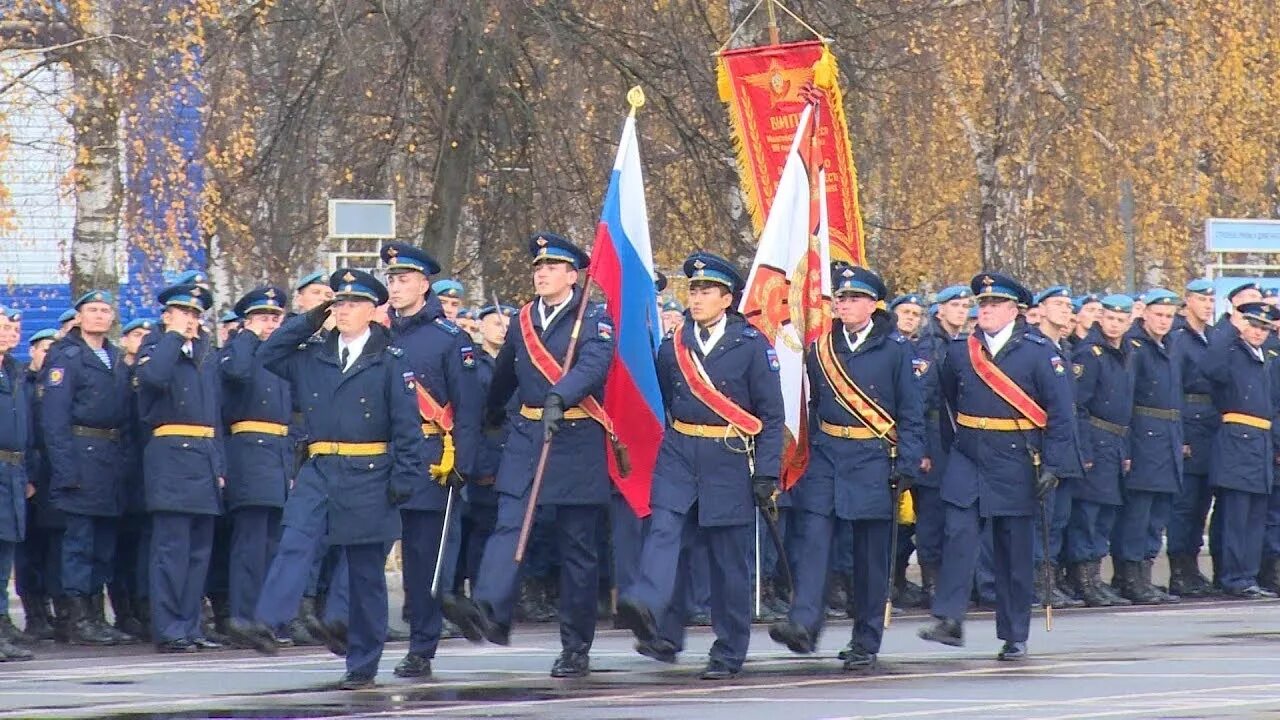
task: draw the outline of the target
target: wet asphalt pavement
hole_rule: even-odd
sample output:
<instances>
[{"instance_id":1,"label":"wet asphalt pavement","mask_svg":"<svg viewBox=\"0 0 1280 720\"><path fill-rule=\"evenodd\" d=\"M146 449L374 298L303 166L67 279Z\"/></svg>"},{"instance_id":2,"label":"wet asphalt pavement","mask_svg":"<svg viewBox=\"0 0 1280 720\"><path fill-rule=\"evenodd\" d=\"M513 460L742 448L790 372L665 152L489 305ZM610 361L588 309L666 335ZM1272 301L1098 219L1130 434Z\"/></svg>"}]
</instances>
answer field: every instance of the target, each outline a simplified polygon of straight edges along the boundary
<instances>
[{"instance_id":1,"label":"wet asphalt pavement","mask_svg":"<svg viewBox=\"0 0 1280 720\"><path fill-rule=\"evenodd\" d=\"M553 625L519 626L510 647L470 644L461 639L442 642L431 681L407 681L390 672L405 651L405 643L388 644L377 688L354 693L331 690L343 670L342 661L317 648L294 648L271 658L233 649L190 656L159 656L142 647L95 650L42 645L34 662L0 664L0 717L181 718L387 718L410 717L475 718L728 720L870 718L1213 718L1280 717L1280 601L1220 601L1161 608L1056 612L1054 632L1045 634L1042 616L1033 618L1030 660L1019 664L995 662L994 622L990 613L976 613L966 625L967 647L950 649L915 638L924 616L896 617L886 636L879 669L869 674L844 673L834 655L849 637L849 621L829 626L816 656L796 657L768 639L764 626L757 624L745 673L730 682L710 683L697 679L712 639L710 628L693 628L678 666L663 665L633 653L629 633L601 628L592 655L592 676L563 682L547 676L559 644Z\"/></svg>"}]
</instances>

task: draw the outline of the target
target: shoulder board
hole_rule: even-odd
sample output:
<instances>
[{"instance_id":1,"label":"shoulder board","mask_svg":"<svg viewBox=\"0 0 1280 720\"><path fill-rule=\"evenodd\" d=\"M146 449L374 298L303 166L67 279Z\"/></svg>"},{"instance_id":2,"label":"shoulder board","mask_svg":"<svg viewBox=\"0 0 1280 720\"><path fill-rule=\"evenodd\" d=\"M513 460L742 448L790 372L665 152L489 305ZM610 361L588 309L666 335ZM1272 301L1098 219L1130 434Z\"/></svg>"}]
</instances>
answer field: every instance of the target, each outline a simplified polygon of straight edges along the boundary
<instances>
[{"instance_id":1,"label":"shoulder board","mask_svg":"<svg viewBox=\"0 0 1280 720\"><path fill-rule=\"evenodd\" d=\"M1280 356L1280 352L1279 354L1276 350L1268 349L1267 352L1268 356L1273 357Z\"/></svg>"},{"instance_id":2,"label":"shoulder board","mask_svg":"<svg viewBox=\"0 0 1280 720\"><path fill-rule=\"evenodd\" d=\"M1042 336L1036 333L1029 332L1025 334L1025 338L1037 344L1042 345L1046 344L1047 340Z\"/></svg>"},{"instance_id":3,"label":"shoulder board","mask_svg":"<svg viewBox=\"0 0 1280 720\"><path fill-rule=\"evenodd\" d=\"M1091 345L1090 348L1093 354L1100 357L1103 353L1102 349L1097 345Z\"/></svg>"},{"instance_id":4,"label":"shoulder board","mask_svg":"<svg viewBox=\"0 0 1280 720\"><path fill-rule=\"evenodd\" d=\"M897 343L902 344L907 342L907 338L899 332L894 332L890 337Z\"/></svg>"},{"instance_id":5,"label":"shoulder board","mask_svg":"<svg viewBox=\"0 0 1280 720\"><path fill-rule=\"evenodd\" d=\"M390 345L386 347L386 352L394 357L400 358L404 355L404 351L398 347Z\"/></svg>"},{"instance_id":6,"label":"shoulder board","mask_svg":"<svg viewBox=\"0 0 1280 720\"><path fill-rule=\"evenodd\" d=\"M1131 343L1133 347L1139 348L1143 346L1142 342L1136 339L1131 339Z\"/></svg>"},{"instance_id":7,"label":"shoulder board","mask_svg":"<svg viewBox=\"0 0 1280 720\"><path fill-rule=\"evenodd\" d=\"M437 317L433 320L434 324L452 335L456 335L460 332L460 328L451 321L446 318Z\"/></svg>"},{"instance_id":8,"label":"shoulder board","mask_svg":"<svg viewBox=\"0 0 1280 720\"><path fill-rule=\"evenodd\" d=\"M760 336L759 330L753 326L749 325L742 332L742 337L752 338Z\"/></svg>"},{"instance_id":9,"label":"shoulder board","mask_svg":"<svg viewBox=\"0 0 1280 720\"><path fill-rule=\"evenodd\" d=\"M309 343L308 342L298 343L296 350L305 350Z\"/></svg>"}]
</instances>

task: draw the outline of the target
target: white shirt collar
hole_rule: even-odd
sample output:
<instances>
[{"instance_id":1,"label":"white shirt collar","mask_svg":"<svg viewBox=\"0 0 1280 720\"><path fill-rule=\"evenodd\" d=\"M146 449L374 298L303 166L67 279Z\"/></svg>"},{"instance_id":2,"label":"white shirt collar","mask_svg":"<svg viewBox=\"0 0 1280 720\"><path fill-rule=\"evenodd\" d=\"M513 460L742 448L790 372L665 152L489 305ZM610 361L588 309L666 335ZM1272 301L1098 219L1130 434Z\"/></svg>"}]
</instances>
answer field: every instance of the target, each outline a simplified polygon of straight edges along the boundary
<instances>
[{"instance_id":1,"label":"white shirt collar","mask_svg":"<svg viewBox=\"0 0 1280 720\"><path fill-rule=\"evenodd\" d=\"M545 330L557 316L569 303L573 296L572 289L569 296L563 301L557 305L548 313L547 311L548 303L540 297L537 306L541 327Z\"/></svg>"},{"instance_id":2,"label":"white shirt collar","mask_svg":"<svg viewBox=\"0 0 1280 720\"><path fill-rule=\"evenodd\" d=\"M708 328L710 332L708 340L704 343L701 337L702 326L695 323L694 328L695 338L704 357L709 355L723 335L727 326L727 314L725 312L715 324Z\"/></svg>"},{"instance_id":3,"label":"white shirt collar","mask_svg":"<svg viewBox=\"0 0 1280 720\"><path fill-rule=\"evenodd\" d=\"M371 335L370 329L366 328L362 334L349 342L345 341L343 337L339 334L338 341L338 356L341 361L343 349L349 349L349 354L346 365L342 369L344 372L352 366L361 354L365 346Z\"/></svg>"},{"instance_id":4,"label":"white shirt collar","mask_svg":"<svg viewBox=\"0 0 1280 720\"><path fill-rule=\"evenodd\" d=\"M851 336L848 328L844 326L843 332L846 343L849 348L850 352L856 351L858 347L865 342L872 328L873 324L869 319L865 326Z\"/></svg>"},{"instance_id":5,"label":"white shirt collar","mask_svg":"<svg viewBox=\"0 0 1280 720\"><path fill-rule=\"evenodd\" d=\"M999 352L1012 337L1015 322L1011 322L993 336L983 332L989 351L992 357L996 356Z\"/></svg>"}]
</instances>

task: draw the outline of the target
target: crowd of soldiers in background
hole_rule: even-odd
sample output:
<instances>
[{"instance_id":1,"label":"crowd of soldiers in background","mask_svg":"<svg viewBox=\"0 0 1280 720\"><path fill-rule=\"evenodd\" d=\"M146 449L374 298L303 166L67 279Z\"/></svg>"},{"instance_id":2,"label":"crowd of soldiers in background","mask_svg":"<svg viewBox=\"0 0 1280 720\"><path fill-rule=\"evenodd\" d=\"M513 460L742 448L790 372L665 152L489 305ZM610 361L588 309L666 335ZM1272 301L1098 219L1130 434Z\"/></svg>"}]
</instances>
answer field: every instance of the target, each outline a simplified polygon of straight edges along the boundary
<instances>
[{"instance_id":1,"label":"crowd of soldiers in background","mask_svg":"<svg viewBox=\"0 0 1280 720\"><path fill-rule=\"evenodd\" d=\"M1060 348L1064 362L1054 370L1073 378L1079 468L1063 476L1042 509L1050 529L1046 542L1036 537L1037 595L1053 607L1159 604L1214 594L1245 598L1273 598L1280 590L1280 503L1271 490L1272 451L1260 464L1214 447L1223 418L1202 365L1216 339L1267 326L1259 357L1271 373L1280 344L1267 313L1231 311L1214 323L1212 284L1196 279L1179 294L1157 289L1136 297L1071 294L1066 287L1045 288L1020 310L1028 327ZM101 646L151 641L164 653L243 645L227 627L233 617L251 618L272 557L253 547L270 547L288 491L241 502L274 515L254 534L232 523L232 514L210 522L208 547L170 547L154 536L152 491L146 486L140 443L109 456L123 482L100 493L87 474L103 469L82 456L140 427L138 357L162 321L136 319L120 327L118 348L105 340L116 313L109 293L87 293L62 317L60 329L30 335L30 362L20 366L11 355L21 336L21 312L0 312L0 394L20 384L29 389L31 443L13 448L0 432L0 473L20 464L26 475L25 497L11 498L0 512L0 571L6 579L12 566L27 625L20 631L8 617L8 593L0 594L0 661L30 659L30 647L47 640ZM915 293L882 299L898 334L909 340L926 419L927 451L913 488L914 513L901 517L892 587L894 608L929 608L943 561L944 519L938 505L921 496L940 485L956 419L936 378L951 343L972 333L978 312L972 286L954 285L929 298ZM466 596L480 571L482 551L497 522L496 468L504 442L489 429L463 494L464 507L448 534L445 582L452 593ZM278 645L344 644L343 557L319 553L294 618L271 630ZM152 602L157 547L167 554L206 554L198 582L202 612L199 627L179 636L157 637ZM561 560L555 539L556 506L540 507L521 574L515 620L556 621ZM463 363L494 364L517 308L498 304L465 309L463 286L455 280L438 280L431 287L440 311L478 350ZM274 287L251 292L213 327L220 365L231 357L236 337L248 333L266 342L286 315L282 297L268 302ZM601 616L613 615L618 591L635 571L639 547L622 547L616 523L600 523L595 541L605 562L595 596ZM712 579L706 547L692 546L677 604L688 624L711 625ZM761 547L758 620L777 623L788 617L790 596L779 555L767 540ZM70 397L51 410L48 398L75 384L71 369L95 362L127 390L123 404L104 397ZM830 618L848 616L855 589L852 552L833 552L826 583L825 614ZM291 310L304 315L331 301L339 284L316 272L295 284ZM202 273L188 273L161 303L207 309L210 295ZM973 603L996 604L989 526L972 591ZM1233 308L1280 304L1280 297L1250 282L1228 293ZM777 498L779 522L792 567L806 562L787 528L791 505L785 492ZM1267 411L1253 429L1269 436L1271 419L1280 411L1280 378L1261 388ZM661 298L663 330L669 339L686 321L686 310L675 298ZM1155 377L1138 372L1145 352L1158 352L1169 360L1166 374ZM306 441L295 425L279 438L278 449L294 458ZM1160 408L1144 401L1158 387L1173 388L1179 404ZM244 380L223 373L223 421L231 427L226 406ZM1170 566L1169 585L1153 583L1152 566L1163 548ZM1207 525L1213 577L1202 576L1198 559ZM1213 462L1242 465L1230 480L1215 482ZM842 526L834 542L847 550L855 541ZM907 579L912 556L920 568L920 583ZM444 620L443 637L459 636L463 630ZM1108 557L1114 570L1109 582L1099 575ZM1237 493L1264 498L1237 507ZM296 421L296 407L286 406L284 424ZM409 639L387 625L387 639ZM183 330L189 342L207 332ZM73 473L59 463L79 464Z\"/></svg>"}]
</instances>

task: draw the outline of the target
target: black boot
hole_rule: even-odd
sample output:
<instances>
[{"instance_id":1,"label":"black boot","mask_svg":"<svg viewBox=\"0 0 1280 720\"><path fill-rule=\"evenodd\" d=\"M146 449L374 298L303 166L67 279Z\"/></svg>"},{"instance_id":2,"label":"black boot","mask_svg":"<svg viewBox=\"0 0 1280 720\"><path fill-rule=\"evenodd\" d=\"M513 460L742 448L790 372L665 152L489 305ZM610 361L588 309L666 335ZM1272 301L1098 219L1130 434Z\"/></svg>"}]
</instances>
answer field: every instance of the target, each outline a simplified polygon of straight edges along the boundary
<instances>
[{"instance_id":1,"label":"black boot","mask_svg":"<svg viewBox=\"0 0 1280 720\"><path fill-rule=\"evenodd\" d=\"M306 618L315 618L315 597L304 596L301 601L297 616L286 625L287 634L296 646L313 646L321 644L309 630Z\"/></svg>"},{"instance_id":2,"label":"black boot","mask_svg":"<svg viewBox=\"0 0 1280 720\"><path fill-rule=\"evenodd\" d=\"M72 639L72 629L70 599L66 596L52 597L53 615L52 625L54 630L55 642L70 643Z\"/></svg>"},{"instance_id":3,"label":"black boot","mask_svg":"<svg viewBox=\"0 0 1280 720\"><path fill-rule=\"evenodd\" d=\"M31 660L35 656L30 651L17 645L6 639L0 638L0 663Z\"/></svg>"},{"instance_id":4,"label":"black boot","mask_svg":"<svg viewBox=\"0 0 1280 720\"><path fill-rule=\"evenodd\" d=\"M1090 579L1091 583L1098 592L1105 596L1112 606L1127 606L1131 604L1129 600L1118 593L1109 585L1102 581L1101 576L1101 560L1097 559L1090 562Z\"/></svg>"},{"instance_id":5,"label":"black boot","mask_svg":"<svg viewBox=\"0 0 1280 720\"><path fill-rule=\"evenodd\" d=\"M90 598L79 596L71 596L67 598L70 617L70 639L72 644L95 646L108 646L116 644L116 639L94 621L94 613Z\"/></svg>"},{"instance_id":6,"label":"black boot","mask_svg":"<svg viewBox=\"0 0 1280 720\"><path fill-rule=\"evenodd\" d=\"M1152 580L1154 559L1144 559L1140 566L1143 582L1153 590L1158 599L1161 604L1171 604L1180 602L1181 598L1174 594L1167 592L1165 588L1155 585Z\"/></svg>"},{"instance_id":7,"label":"black boot","mask_svg":"<svg viewBox=\"0 0 1280 720\"><path fill-rule=\"evenodd\" d=\"M1048 574L1050 579L1049 594L1052 608L1059 609L1084 607L1084 601L1074 597L1067 593L1059 583L1060 573L1056 565L1050 563L1048 567Z\"/></svg>"},{"instance_id":8,"label":"black boot","mask_svg":"<svg viewBox=\"0 0 1280 720\"><path fill-rule=\"evenodd\" d=\"M810 654L815 651L814 641L808 630L793 622L784 619L771 624L769 628L769 635L772 640L787 647L791 651L798 654Z\"/></svg>"},{"instance_id":9,"label":"black boot","mask_svg":"<svg viewBox=\"0 0 1280 720\"><path fill-rule=\"evenodd\" d=\"M1124 578L1123 586L1123 596L1134 604L1141 605L1151 605L1160 604L1160 596L1144 580L1141 561L1122 561L1116 561Z\"/></svg>"},{"instance_id":10,"label":"black boot","mask_svg":"<svg viewBox=\"0 0 1280 720\"><path fill-rule=\"evenodd\" d=\"M0 614L0 638L9 642L20 645L32 645L38 641L34 638L24 633L15 626L7 613L5 614Z\"/></svg>"},{"instance_id":11,"label":"black boot","mask_svg":"<svg viewBox=\"0 0 1280 720\"><path fill-rule=\"evenodd\" d=\"M1202 597L1212 594L1213 590L1211 583L1200 573L1198 563L1198 555L1190 554L1170 555L1168 559L1170 568L1170 593L1184 597Z\"/></svg>"},{"instance_id":12,"label":"black boot","mask_svg":"<svg viewBox=\"0 0 1280 720\"><path fill-rule=\"evenodd\" d=\"M906 574L909 563L909 558L897 558L898 564L894 571L894 583L891 592L892 605L901 608L915 608L924 607L922 587L908 580Z\"/></svg>"},{"instance_id":13,"label":"black boot","mask_svg":"<svg viewBox=\"0 0 1280 720\"><path fill-rule=\"evenodd\" d=\"M939 569L937 564L933 563L922 563L920 564L922 581L921 588L923 597L924 607L931 607L936 591L936 585Z\"/></svg>"},{"instance_id":14,"label":"black boot","mask_svg":"<svg viewBox=\"0 0 1280 720\"><path fill-rule=\"evenodd\" d=\"M554 663L550 672L552 678L578 678L587 676L590 672L588 652L584 651L572 651L564 650Z\"/></svg>"},{"instance_id":15,"label":"black boot","mask_svg":"<svg viewBox=\"0 0 1280 720\"><path fill-rule=\"evenodd\" d=\"M137 609L134 595L125 593L112 596L112 603L115 614L115 628L131 637L141 639L144 633L142 624L137 614Z\"/></svg>"},{"instance_id":16,"label":"black boot","mask_svg":"<svg viewBox=\"0 0 1280 720\"><path fill-rule=\"evenodd\" d=\"M230 645L230 639L227 634L227 628L230 617L229 596L224 593L211 593L209 597L209 611L206 615L203 629L205 638L219 645Z\"/></svg>"},{"instance_id":17,"label":"black boot","mask_svg":"<svg viewBox=\"0 0 1280 720\"><path fill-rule=\"evenodd\" d=\"M825 615L829 619L844 619L848 617L849 598L848 589L851 578L847 573L833 572L828 575Z\"/></svg>"},{"instance_id":18,"label":"black boot","mask_svg":"<svg viewBox=\"0 0 1280 720\"><path fill-rule=\"evenodd\" d=\"M298 619L311 638L314 645L322 645L326 631L320 619L321 609L320 604L315 597L304 597L300 606Z\"/></svg>"},{"instance_id":19,"label":"black boot","mask_svg":"<svg viewBox=\"0 0 1280 720\"><path fill-rule=\"evenodd\" d=\"M1070 568L1072 583L1077 593L1087 607L1108 607L1112 605L1109 599L1094 587L1091 576L1091 563L1073 563Z\"/></svg>"},{"instance_id":20,"label":"black boot","mask_svg":"<svg viewBox=\"0 0 1280 720\"><path fill-rule=\"evenodd\" d=\"M1261 570L1258 577L1259 586L1266 590L1273 592L1280 593L1280 556L1266 556L1262 559Z\"/></svg>"},{"instance_id":21,"label":"black boot","mask_svg":"<svg viewBox=\"0 0 1280 720\"><path fill-rule=\"evenodd\" d=\"M51 640L55 637L47 598L39 595L29 595L21 597L26 618L25 629L26 634L38 641Z\"/></svg>"},{"instance_id":22,"label":"black boot","mask_svg":"<svg viewBox=\"0 0 1280 720\"><path fill-rule=\"evenodd\" d=\"M917 634L921 639L961 648L964 644L962 624L958 621L947 618L937 618L934 625L920 629Z\"/></svg>"},{"instance_id":23,"label":"black boot","mask_svg":"<svg viewBox=\"0 0 1280 720\"><path fill-rule=\"evenodd\" d=\"M785 610L780 612L779 603L773 581L769 579L763 579L761 589L761 595L760 610L755 619L759 622L773 622L786 618Z\"/></svg>"},{"instance_id":24,"label":"black boot","mask_svg":"<svg viewBox=\"0 0 1280 720\"><path fill-rule=\"evenodd\" d=\"M93 613L93 621L103 633L111 637L116 645L133 644L138 642L137 638L121 631L107 623L105 613L105 598L101 591L91 597L90 601Z\"/></svg>"},{"instance_id":25,"label":"black boot","mask_svg":"<svg viewBox=\"0 0 1280 720\"><path fill-rule=\"evenodd\" d=\"M143 596L132 596L132 605L134 614L138 621L140 631L137 637L144 642L152 642L151 615L151 609L149 597Z\"/></svg>"}]
</instances>

